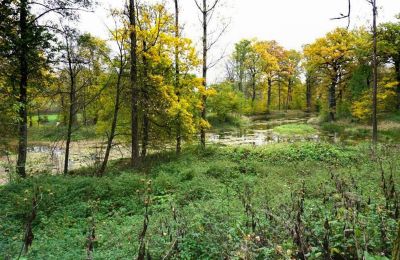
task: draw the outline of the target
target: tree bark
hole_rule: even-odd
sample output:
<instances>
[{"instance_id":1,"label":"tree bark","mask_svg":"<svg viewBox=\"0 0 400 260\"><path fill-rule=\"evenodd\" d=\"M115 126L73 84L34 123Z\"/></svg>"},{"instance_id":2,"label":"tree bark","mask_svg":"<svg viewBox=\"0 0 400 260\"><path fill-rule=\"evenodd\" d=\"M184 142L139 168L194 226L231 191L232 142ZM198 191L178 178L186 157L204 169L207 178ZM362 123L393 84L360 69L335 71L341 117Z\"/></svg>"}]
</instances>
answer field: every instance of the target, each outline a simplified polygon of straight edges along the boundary
<instances>
[{"instance_id":1,"label":"tree bark","mask_svg":"<svg viewBox=\"0 0 400 260\"><path fill-rule=\"evenodd\" d=\"M74 72L72 66L71 60L69 61L70 71L70 88L69 97L70 101L69 108L69 118L67 128L67 134L66 145L64 161L64 172L63 170L64 175L68 174L69 166L70 146L72 138L72 128L75 123L75 120L74 120L76 112L76 92L75 77Z\"/></svg>"},{"instance_id":2,"label":"tree bark","mask_svg":"<svg viewBox=\"0 0 400 260\"><path fill-rule=\"evenodd\" d=\"M121 86L121 82L123 71L122 64L122 60L121 62L121 67L119 70L117 81L116 90L115 102L114 109L113 118L111 126L110 134L108 138L107 145L103 161L101 166L99 170L99 175L102 176L105 172L108 163L109 157L112 147L113 140L115 136L116 129L118 120L118 115L120 107Z\"/></svg>"},{"instance_id":3,"label":"tree bark","mask_svg":"<svg viewBox=\"0 0 400 260\"><path fill-rule=\"evenodd\" d=\"M286 104L286 112L289 108L289 105L291 100L292 84L293 84L291 79L289 79L288 84L288 90Z\"/></svg>"},{"instance_id":4,"label":"tree bark","mask_svg":"<svg viewBox=\"0 0 400 260\"><path fill-rule=\"evenodd\" d=\"M180 76L179 55L179 46L180 45L176 44L175 49L175 91L178 99L178 103L180 103ZM177 117L176 134L176 153L179 154L181 153L181 144L182 140L181 131L181 116L179 112ZM175 36L177 40L178 40L180 36L179 19L179 7L178 0L174 0L175 12Z\"/></svg>"},{"instance_id":5,"label":"tree bark","mask_svg":"<svg viewBox=\"0 0 400 260\"><path fill-rule=\"evenodd\" d=\"M312 100L312 84L310 76L308 76L306 80L306 106L307 106L306 110L307 112L311 112Z\"/></svg>"},{"instance_id":6,"label":"tree bark","mask_svg":"<svg viewBox=\"0 0 400 260\"><path fill-rule=\"evenodd\" d=\"M254 104L256 97L256 75L254 72L252 75L252 104Z\"/></svg>"},{"instance_id":7,"label":"tree bark","mask_svg":"<svg viewBox=\"0 0 400 260\"><path fill-rule=\"evenodd\" d=\"M270 113L271 103L272 87L272 79L270 78L268 78L268 83L267 98L267 113Z\"/></svg>"},{"instance_id":8,"label":"tree bark","mask_svg":"<svg viewBox=\"0 0 400 260\"><path fill-rule=\"evenodd\" d=\"M27 143L27 98L28 76L28 49L27 42L28 38L27 33L27 19L28 13L27 4L27 0L21 0L20 7L20 19L19 23L20 31L20 39L21 43L19 56L20 76L20 87L18 100L19 106L18 113L19 117L18 132L18 155L16 171L20 177L25 178L26 176Z\"/></svg>"},{"instance_id":9,"label":"tree bark","mask_svg":"<svg viewBox=\"0 0 400 260\"><path fill-rule=\"evenodd\" d=\"M400 58L399 60L395 61L395 68L396 72L397 86L396 90L397 94L397 110L400 110Z\"/></svg>"},{"instance_id":10,"label":"tree bark","mask_svg":"<svg viewBox=\"0 0 400 260\"><path fill-rule=\"evenodd\" d=\"M331 83L330 87L329 88L329 111L330 119L331 121L335 121L336 111L336 91L337 79L335 78Z\"/></svg>"},{"instance_id":11,"label":"tree bark","mask_svg":"<svg viewBox=\"0 0 400 260\"><path fill-rule=\"evenodd\" d=\"M378 71L377 50L377 11L376 0L372 0L373 16L373 105L372 124L372 128L373 132L372 137L372 141L375 145L378 141L378 136L377 115L377 105L378 77Z\"/></svg>"},{"instance_id":12,"label":"tree bark","mask_svg":"<svg viewBox=\"0 0 400 260\"><path fill-rule=\"evenodd\" d=\"M202 22L203 30L203 63L202 67L203 77L203 85L205 91L207 87L207 54L208 50L207 41L207 29L208 25L207 14L208 14L207 7L207 0L203 0L203 7L202 14L203 18ZM205 122L206 120L206 108L207 96L203 94L202 99L202 106L201 117ZM200 139L202 148L203 147L204 149L206 145L206 132L203 126L201 128L201 135Z\"/></svg>"},{"instance_id":13,"label":"tree bark","mask_svg":"<svg viewBox=\"0 0 400 260\"><path fill-rule=\"evenodd\" d=\"M141 156L143 160L146 156L147 154L147 150L149 139L149 114L148 109L149 109L148 105L149 101L148 91L149 91L148 85L149 79L150 81L148 74L148 62L146 56L147 43L143 40L143 50L144 50L142 55L143 69L143 79L144 77L142 93L143 97L143 114L142 143L142 147Z\"/></svg>"},{"instance_id":14,"label":"tree bark","mask_svg":"<svg viewBox=\"0 0 400 260\"><path fill-rule=\"evenodd\" d=\"M136 9L135 0L129 0L129 18L131 30L130 31L130 58L131 56L130 65L131 65L130 72L131 103L131 165L135 167L138 163L139 157L139 137L138 114L138 101L137 78L137 45L136 22Z\"/></svg>"}]
</instances>

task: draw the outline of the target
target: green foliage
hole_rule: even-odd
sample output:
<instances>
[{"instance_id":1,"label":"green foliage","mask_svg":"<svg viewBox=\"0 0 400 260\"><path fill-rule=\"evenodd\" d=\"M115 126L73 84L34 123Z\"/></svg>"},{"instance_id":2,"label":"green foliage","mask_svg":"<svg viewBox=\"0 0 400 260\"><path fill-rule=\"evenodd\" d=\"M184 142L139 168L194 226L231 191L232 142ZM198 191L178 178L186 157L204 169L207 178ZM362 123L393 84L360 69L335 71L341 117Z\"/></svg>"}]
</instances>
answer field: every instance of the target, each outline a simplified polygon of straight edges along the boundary
<instances>
[{"instance_id":1,"label":"green foliage","mask_svg":"<svg viewBox=\"0 0 400 260\"><path fill-rule=\"evenodd\" d=\"M307 225L307 231L303 234L311 246L310 257L319 258L324 251L317 239L324 237L324 221L328 218L330 227L329 243L332 254L346 258L356 253L360 254L379 255L384 244L388 257L397 225L392 216L393 211L385 208L386 201L380 186L380 167L366 156L369 152L364 145L350 148L325 144L298 143L291 145L275 145L253 149L244 147L216 149L212 147L205 150L192 149L178 157L171 154L159 155L148 160L139 171L111 170L108 176L102 178L80 177L41 176L0 187L0 210L5 213L0 216L0 249L2 257L16 257L20 249L25 215L30 209L31 191L33 186L39 187L41 196L37 216L33 224L35 239L27 257L36 259L51 258L75 259L85 257L86 240L89 220L94 219L96 234L94 257L99 258L132 258L137 254L138 246L137 237L143 224L143 193L150 182L151 203L149 210L150 225L146 237L149 253L156 258L161 258L168 253L174 240L179 241L173 258L204 259L245 257L279 259L282 253L290 257L296 257L296 245L287 225L294 227L295 223L293 203L304 182L304 208L301 218ZM347 204L335 179L339 180L360 204L357 221L349 219L353 208ZM398 169L399 163L393 159L398 150L382 147L384 172L389 168ZM369 240L368 252L355 251L354 242L363 243L363 234L368 234ZM343 226L354 227L355 237L345 237ZM384 225L387 239L382 245L380 226ZM398 176L393 176L394 184L399 182ZM390 180L388 170L385 179Z\"/></svg>"},{"instance_id":2,"label":"green foliage","mask_svg":"<svg viewBox=\"0 0 400 260\"><path fill-rule=\"evenodd\" d=\"M229 117L238 114L242 114L246 110L247 104L244 98L243 94L235 90L232 84L226 82L215 86L216 94L212 96L208 99L208 108L211 113L215 114L218 121L223 122L227 122L229 119Z\"/></svg>"},{"instance_id":3,"label":"green foliage","mask_svg":"<svg viewBox=\"0 0 400 260\"><path fill-rule=\"evenodd\" d=\"M284 135L306 135L313 134L317 133L317 130L310 125L306 124L288 124L279 126L273 128L274 132Z\"/></svg>"}]
</instances>

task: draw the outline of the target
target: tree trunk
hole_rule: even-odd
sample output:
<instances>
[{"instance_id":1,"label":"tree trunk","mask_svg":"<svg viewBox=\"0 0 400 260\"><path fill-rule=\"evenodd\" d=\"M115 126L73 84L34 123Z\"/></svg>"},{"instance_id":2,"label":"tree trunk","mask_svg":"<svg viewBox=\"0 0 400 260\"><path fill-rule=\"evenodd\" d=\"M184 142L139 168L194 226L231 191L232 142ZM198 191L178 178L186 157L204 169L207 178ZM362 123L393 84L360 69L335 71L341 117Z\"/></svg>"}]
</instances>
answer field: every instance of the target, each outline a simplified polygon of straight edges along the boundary
<instances>
[{"instance_id":1,"label":"tree trunk","mask_svg":"<svg viewBox=\"0 0 400 260\"><path fill-rule=\"evenodd\" d=\"M372 0L373 16L373 108L372 121L373 127L372 125L373 130L372 139L373 143L376 144L378 140L377 114L377 103L378 73L377 48L377 11L376 0Z\"/></svg>"},{"instance_id":2,"label":"tree trunk","mask_svg":"<svg viewBox=\"0 0 400 260\"><path fill-rule=\"evenodd\" d=\"M71 75L70 76L71 83L70 84L70 91L69 96L70 100L69 111L69 117L67 129L67 134L66 145L64 163L64 172L63 170L64 176L68 174L69 167L69 163L70 147L72 136L72 128L75 123L75 120L74 120L76 112L76 107L75 109L76 103L76 93L75 78L73 74L75 72L71 71L70 70Z\"/></svg>"},{"instance_id":3,"label":"tree trunk","mask_svg":"<svg viewBox=\"0 0 400 260\"><path fill-rule=\"evenodd\" d=\"M27 0L21 0L20 7L20 19L19 23L20 31L20 37L21 43L19 56L20 76L20 87L18 101L19 105L18 114L20 120L18 126L18 155L16 171L20 177L25 178L26 176L27 143L27 96L28 74L28 65L27 54L28 50L27 41L28 40L27 33L27 19L28 13L27 4Z\"/></svg>"},{"instance_id":4,"label":"tree trunk","mask_svg":"<svg viewBox=\"0 0 400 260\"><path fill-rule=\"evenodd\" d=\"M178 99L178 103L180 103L180 77L179 56L179 48L178 44L176 44L175 49L175 91ZM177 117L176 134L176 153L179 154L181 153L181 139L182 141L181 132L181 116L179 112L178 113ZM179 7L178 0L174 0L175 10L175 35L176 39L179 39L180 35L179 26Z\"/></svg>"},{"instance_id":5,"label":"tree trunk","mask_svg":"<svg viewBox=\"0 0 400 260\"><path fill-rule=\"evenodd\" d=\"M292 85L292 81L293 80L289 79L288 84L288 90L286 102L286 112L289 108L289 104L291 100Z\"/></svg>"},{"instance_id":6,"label":"tree trunk","mask_svg":"<svg viewBox=\"0 0 400 260\"><path fill-rule=\"evenodd\" d=\"M129 17L131 29L130 34L130 58L131 56L130 65L131 65L130 72L131 101L131 162L132 166L136 166L138 164L139 154L139 137L138 114L138 101L137 78L137 46L136 23L136 11L135 0L129 0Z\"/></svg>"},{"instance_id":7,"label":"tree trunk","mask_svg":"<svg viewBox=\"0 0 400 260\"><path fill-rule=\"evenodd\" d=\"M113 140L115 136L116 129L118 120L118 115L120 107L121 84L121 80L123 72L122 63L118 74L117 85L114 109L113 119L112 121L110 134L108 137L107 145L103 161L101 166L99 170L99 174L101 177L104 173L106 169L108 163L109 157L112 147Z\"/></svg>"},{"instance_id":8,"label":"tree trunk","mask_svg":"<svg viewBox=\"0 0 400 260\"><path fill-rule=\"evenodd\" d=\"M207 16L208 11L207 8L207 0L203 0L203 9L202 13L203 17L202 23L203 29L203 64L202 68L203 74L203 86L205 90L207 87L207 53L208 49L207 42L207 27L208 23ZM202 99L202 107L201 116L202 120L206 121L206 106L207 96L203 94ZM204 149L206 145L206 132L203 126L201 128L201 145Z\"/></svg>"},{"instance_id":9,"label":"tree trunk","mask_svg":"<svg viewBox=\"0 0 400 260\"><path fill-rule=\"evenodd\" d=\"M400 110L400 58L399 60L395 61L395 68L396 72L397 86L396 90L397 94L397 110Z\"/></svg>"},{"instance_id":10,"label":"tree trunk","mask_svg":"<svg viewBox=\"0 0 400 260\"><path fill-rule=\"evenodd\" d=\"M282 89L281 84L279 81L278 90L278 109L280 112L281 108L281 87Z\"/></svg>"},{"instance_id":11,"label":"tree trunk","mask_svg":"<svg viewBox=\"0 0 400 260\"><path fill-rule=\"evenodd\" d=\"M267 96L267 113L270 113L271 102L272 86L272 79L270 78L268 78L268 88L267 93L268 91Z\"/></svg>"},{"instance_id":12,"label":"tree trunk","mask_svg":"<svg viewBox=\"0 0 400 260\"><path fill-rule=\"evenodd\" d=\"M252 77L252 103L254 106L254 104L256 97L256 76L253 72Z\"/></svg>"},{"instance_id":13,"label":"tree trunk","mask_svg":"<svg viewBox=\"0 0 400 260\"><path fill-rule=\"evenodd\" d=\"M307 106L306 110L308 113L311 112L312 100L312 85L311 78L309 77L307 77L306 84L306 106Z\"/></svg>"},{"instance_id":14,"label":"tree trunk","mask_svg":"<svg viewBox=\"0 0 400 260\"><path fill-rule=\"evenodd\" d=\"M330 87L329 88L329 111L330 119L331 121L335 121L336 109L336 89L337 79L335 78L331 83Z\"/></svg>"},{"instance_id":15,"label":"tree trunk","mask_svg":"<svg viewBox=\"0 0 400 260\"><path fill-rule=\"evenodd\" d=\"M143 114L142 143L142 147L141 156L143 160L146 156L147 154L147 150L149 139L149 104L148 106L149 102L148 90L149 92L148 84L149 80L150 80L148 76L148 62L146 56L147 43L143 40L143 53L142 57L143 67L143 79L144 77L142 93L143 97Z\"/></svg>"}]
</instances>

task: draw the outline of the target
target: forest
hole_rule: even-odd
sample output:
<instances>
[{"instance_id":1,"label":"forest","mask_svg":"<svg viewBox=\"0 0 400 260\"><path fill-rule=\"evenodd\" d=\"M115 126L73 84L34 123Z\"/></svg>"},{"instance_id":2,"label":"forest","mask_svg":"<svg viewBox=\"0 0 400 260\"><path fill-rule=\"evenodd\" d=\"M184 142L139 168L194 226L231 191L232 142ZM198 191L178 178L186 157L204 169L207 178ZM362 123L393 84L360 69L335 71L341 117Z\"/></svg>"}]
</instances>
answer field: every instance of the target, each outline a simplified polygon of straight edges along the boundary
<instances>
[{"instance_id":1,"label":"forest","mask_svg":"<svg viewBox=\"0 0 400 260\"><path fill-rule=\"evenodd\" d=\"M119 8L109 8L92 0L0 0L0 259L325 259L400 259L400 12L390 21L380 22L380 10L387 8L377 0L362 1L369 11L365 26L352 26L355 0L348 0L348 11L325 19L338 27L295 50L265 35L240 40L219 57L218 45L228 30L235 30L222 18L226 0L191 0L197 15L191 18L202 29L199 39L189 37L182 0L147 1L128 0ZM95 12L99 7L107 12L106 33L100 37L81 29L81 13Z\"/></svg>"}]
</instances>

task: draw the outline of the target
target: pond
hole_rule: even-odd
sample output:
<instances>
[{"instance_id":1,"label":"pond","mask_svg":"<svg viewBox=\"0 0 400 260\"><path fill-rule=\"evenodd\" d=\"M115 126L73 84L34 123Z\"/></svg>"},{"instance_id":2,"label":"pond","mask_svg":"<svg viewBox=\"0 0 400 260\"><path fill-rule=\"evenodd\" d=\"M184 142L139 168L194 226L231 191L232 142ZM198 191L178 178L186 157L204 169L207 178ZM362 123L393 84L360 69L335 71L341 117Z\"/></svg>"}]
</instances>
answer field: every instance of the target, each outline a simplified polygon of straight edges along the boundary
<instances>
[{"instance_id":1,"label":"pond","mask_svg":"<svg viewBox=\"0 0 400 260\"><path fill-rule=\"evenodd\" d=\"M255 117L249 118L248 122L244 127L236 128L222 129L211 131L207 134L207 142L210 144L217 144L227 146L247 145L260 146L269 144L286 142L290 143L303 141L320 142L324 141L333 143L344 142L355 142L354 137L325 132L318 127L308 123L313 115L301 114L303 115L289 116L287 115L283 118L259 118ZM53 174L59 174L63 172L65 151L63 142L53 143L50 142L31 145L28 150L28 156L27 169L30 174L44 170ZM101 161L105 145L103 141L99 140L97 141L81 141L72 143L69 164L70 170L93 166ZM0 185L6 183L8 178L8 172L12 170L15 166L16 156L0 156ZM114 160L122 158L128 158L130 155L130 149L128 144L116 144L112 150L110 156L110 160ZM277 132L276 128L280 126L306 126L313 131L299 134L289 132L284 134ZM174 145L169 145L170 149L173 149Z\"/></svg>"},{"instance_id":2,"label":"pond","mask_svg":"<svg viewBox=\"0 0 400 260\"><path fill-rule=\"evenodd\" d=\"M208 142L224 145L249 145L260 146L275 143L287 142L290 143L304 141L320 142L322 141L334 143L343 142L347 141L348 137L339 135L338 133L329 133L321 130L317 127L307 123L312 117L310 116L302 116L302 117L270 119L264 119L250 118L250 122L244 127L233 129L224 129L210 132L208 135ZM305 125L314 130L309 133L303 133L299 134L295 133L285 133L287 134L280 133L275 130L277 126L301 126Z\"/></svg>"}]
</instances>

